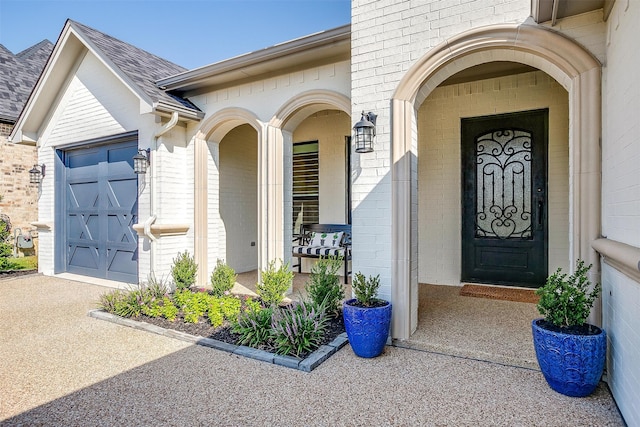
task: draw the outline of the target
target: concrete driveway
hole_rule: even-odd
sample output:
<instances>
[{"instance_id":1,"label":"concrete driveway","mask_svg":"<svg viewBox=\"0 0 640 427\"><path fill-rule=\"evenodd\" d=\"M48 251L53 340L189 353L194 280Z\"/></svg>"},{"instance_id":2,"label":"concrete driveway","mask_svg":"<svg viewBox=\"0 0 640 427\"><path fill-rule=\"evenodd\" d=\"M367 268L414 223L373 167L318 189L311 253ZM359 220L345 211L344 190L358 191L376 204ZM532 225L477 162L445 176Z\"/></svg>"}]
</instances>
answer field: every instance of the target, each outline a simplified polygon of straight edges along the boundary
<instances>
[{"instance_id":1,"label":"concrete driveway","mask_svg":"<svg viewBox=\"0 0 640 427\"><path fill-rule=\"evenodd\" d=\"M562 396L550 390L539 371L389 346L381 357L371 360L360 359L346 346L310 374L268 364L87 317L106 288L67 280L34 275L0 281L0 425L105 426L184 426L207 425L245 426L370 426L387 425L408 426L423 425L454 426L501 425L510 426L625 425L606 386L599 387L593 396L579 399Z\"/></svg>"}]
</instances>

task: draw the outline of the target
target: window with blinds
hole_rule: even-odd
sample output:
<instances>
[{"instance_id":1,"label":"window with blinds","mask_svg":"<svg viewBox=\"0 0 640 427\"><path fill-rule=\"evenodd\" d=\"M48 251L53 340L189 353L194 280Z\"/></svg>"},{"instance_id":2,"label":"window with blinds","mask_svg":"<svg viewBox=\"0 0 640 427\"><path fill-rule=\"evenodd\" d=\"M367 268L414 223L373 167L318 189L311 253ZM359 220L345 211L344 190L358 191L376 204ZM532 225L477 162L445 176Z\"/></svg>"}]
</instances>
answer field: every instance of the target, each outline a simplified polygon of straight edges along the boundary
<instances>
[{"instance_id":1,"label":"window with blinds","mask_svg":"<svg viewBox=\"0 0 640 427\"><path fill-rule=\"evenodd\" d=\"M319 172L318 141L299 143L293 145L293 223L294 227L293 231L294 235L299 234L301 224L310 224L319 222Z\"/></svg>"}]
</instances>

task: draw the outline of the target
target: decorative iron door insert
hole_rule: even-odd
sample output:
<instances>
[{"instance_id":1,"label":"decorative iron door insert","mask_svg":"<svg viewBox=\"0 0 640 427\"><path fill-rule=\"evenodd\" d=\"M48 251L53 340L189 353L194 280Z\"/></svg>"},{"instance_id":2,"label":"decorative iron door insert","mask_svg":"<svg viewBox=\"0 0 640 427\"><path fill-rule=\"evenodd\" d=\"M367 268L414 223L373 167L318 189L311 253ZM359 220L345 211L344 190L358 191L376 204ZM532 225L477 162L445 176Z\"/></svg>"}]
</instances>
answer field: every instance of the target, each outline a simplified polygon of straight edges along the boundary
<instances>
[{"instance_id":1,"label":"decorative iron door insert","mask_svg":"<svg viewBox=\"0 0 640 427\"><path fill-rule=\"evenodd\" d=\"M462 281L538 287L543 284L547 275L547 207L545 200L547 185L547 175L546 166L548 109L526 112L466 119L462 119L462 172L463 176L462 243Z\"/></svg>"}]
</instances>

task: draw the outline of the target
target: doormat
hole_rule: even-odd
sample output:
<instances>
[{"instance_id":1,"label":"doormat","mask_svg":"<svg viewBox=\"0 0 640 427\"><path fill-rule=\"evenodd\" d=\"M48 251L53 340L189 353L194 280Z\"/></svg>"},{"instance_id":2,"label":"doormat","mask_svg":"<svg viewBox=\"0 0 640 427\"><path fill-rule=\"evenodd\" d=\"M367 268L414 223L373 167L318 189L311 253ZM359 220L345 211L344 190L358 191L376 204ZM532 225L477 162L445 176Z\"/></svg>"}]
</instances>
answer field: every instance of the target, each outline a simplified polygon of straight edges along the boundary
<instances>
[{"instance_id":1,"label":"doormat","mask_svg":"<svg viewBox=\"0 0 640 427\"><path fill-rule=\"evenodd\" d=\"M539 299L534 289L528 289L508 288L496 286L489 286L466 284L461 288L459 295L466 296L491 299L519 302L532 303L537 304Z\"/></svg>"}]
</instances>

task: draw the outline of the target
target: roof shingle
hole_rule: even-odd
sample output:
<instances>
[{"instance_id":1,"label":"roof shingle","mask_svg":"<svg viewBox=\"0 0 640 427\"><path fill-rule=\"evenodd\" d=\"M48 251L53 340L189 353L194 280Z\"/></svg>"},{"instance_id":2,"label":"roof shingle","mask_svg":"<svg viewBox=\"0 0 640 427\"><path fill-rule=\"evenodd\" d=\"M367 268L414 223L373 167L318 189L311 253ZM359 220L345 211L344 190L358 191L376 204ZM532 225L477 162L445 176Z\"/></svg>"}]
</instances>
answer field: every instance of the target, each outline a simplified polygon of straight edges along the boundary
<instances>
[{"instance_id":1,"label":"roof shingle","mask_svg":"<svg viewBox=\"0 0 640 427\"><path fill-rule=\"evenodd\" d=\"M0 44L0 120L7 121L14 123L18 117L37 81L54 47L50 41L45 40L15 55Z\"/></svg>"},{"instance_id":2,"label":"roof shingle","mask_svg":"<svg viewBox=\"0 0 640 427\"><path fill-rule=\"evenodd\" d=\"M169 94L157 86L155 82L163 78L186 71L187 69L113 37L82 24L70 20L71 25L92 43L98 49L154 102L161 101L166 104L181 108L187 108L194 111L200 111L195 105L188 100Z\"/></svg>"}]
</instances>

